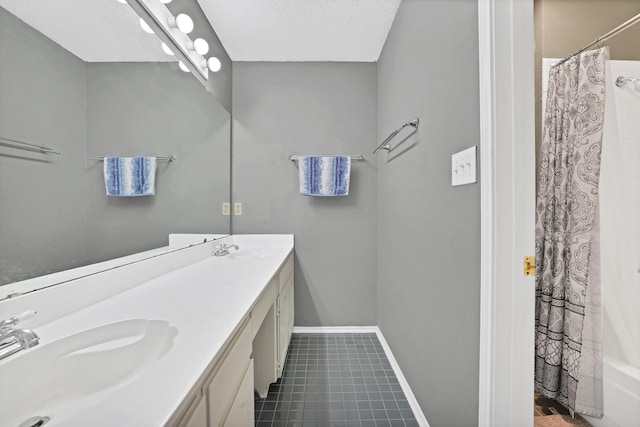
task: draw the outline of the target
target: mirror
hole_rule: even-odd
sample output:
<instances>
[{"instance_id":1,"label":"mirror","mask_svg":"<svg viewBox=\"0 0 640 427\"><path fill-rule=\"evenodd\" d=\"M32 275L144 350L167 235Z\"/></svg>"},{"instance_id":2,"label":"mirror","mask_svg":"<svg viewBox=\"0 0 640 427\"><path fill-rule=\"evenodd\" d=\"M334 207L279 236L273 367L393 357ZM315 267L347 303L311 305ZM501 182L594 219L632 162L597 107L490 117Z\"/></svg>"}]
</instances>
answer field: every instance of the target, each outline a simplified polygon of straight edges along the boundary
<instances>
[{"instance_id":1,"label":"mirror","mask_svg":"<svg viewBox=\"0 0 640 427\"><path fill-rule=\"evenodd\" d=\"M130 6L114 0L57 0L0 0L0 138L0 175L0 285L167 246L169 233L195 233L230 234L230 216L222 216L222 204L230 199L230 115L216 97L224 101L230 93L230 62L218 39L207 41L223 63L223 71L210 75L211 87L206 88L190 74L180 71L174 58L163 53L156 35L142 32L138 17ZM175 162L157 160L154 197L106 197L102 156L143 156L162 157L175 156ZM50 147L61 154L45 153L19 142ZM202 20L193 19L202 29Z\"/></svg>"}]
</instances>

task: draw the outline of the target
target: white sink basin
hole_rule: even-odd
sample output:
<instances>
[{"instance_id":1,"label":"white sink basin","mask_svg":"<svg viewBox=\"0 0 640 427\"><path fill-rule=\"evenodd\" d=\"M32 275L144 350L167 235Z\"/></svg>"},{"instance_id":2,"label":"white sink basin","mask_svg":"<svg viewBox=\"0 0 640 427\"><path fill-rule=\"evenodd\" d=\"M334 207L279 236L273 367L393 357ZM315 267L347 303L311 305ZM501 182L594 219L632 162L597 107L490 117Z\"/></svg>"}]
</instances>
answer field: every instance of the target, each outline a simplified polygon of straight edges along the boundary
<instances>
[{"instance_id":1,"label":"white sink basin","mask_svg":"<svg viewBox=\"0 0 640 427\"><path fill-rule=\"evenodd\" d=\"M76 403L86 397L111 391L128 383L141 375L168 351L178 330L162 320L133 319L113 323L82 331L55 341L20 352L0 363L0 411L3 426L18 426L24 421L34 416L51 416L55 422L55 414L61 407L71 402Z\"/></svg>"}]
</instances>

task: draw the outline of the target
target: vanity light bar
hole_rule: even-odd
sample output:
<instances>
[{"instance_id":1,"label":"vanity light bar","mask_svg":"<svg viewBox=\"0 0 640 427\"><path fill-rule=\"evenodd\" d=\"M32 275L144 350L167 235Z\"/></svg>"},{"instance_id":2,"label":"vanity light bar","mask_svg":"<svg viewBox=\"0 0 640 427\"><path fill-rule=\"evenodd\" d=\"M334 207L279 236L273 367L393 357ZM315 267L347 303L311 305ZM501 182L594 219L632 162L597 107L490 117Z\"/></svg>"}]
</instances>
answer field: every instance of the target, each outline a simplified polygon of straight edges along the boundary
<instances>
[{"instance_id":1,"label":"vanity light bar","mask_svg":"<svg viewBox=\"0 0 640 427\"><path fill-rule=\"evenodd\" d=\"M208 74L209 70L206 64L206 59L192 48L194 44L187 34L181 31L176 24L173 26L169 24L176 21L176 19L164 4L156 0L130 0L130 4L138 12L140 7L144 12L144 19L154 30L157 29L156 33L169 47L174 46L177 50L178 59L189 69L195 70L205 81L208 80Z\"/></svg>"}]
</instances>

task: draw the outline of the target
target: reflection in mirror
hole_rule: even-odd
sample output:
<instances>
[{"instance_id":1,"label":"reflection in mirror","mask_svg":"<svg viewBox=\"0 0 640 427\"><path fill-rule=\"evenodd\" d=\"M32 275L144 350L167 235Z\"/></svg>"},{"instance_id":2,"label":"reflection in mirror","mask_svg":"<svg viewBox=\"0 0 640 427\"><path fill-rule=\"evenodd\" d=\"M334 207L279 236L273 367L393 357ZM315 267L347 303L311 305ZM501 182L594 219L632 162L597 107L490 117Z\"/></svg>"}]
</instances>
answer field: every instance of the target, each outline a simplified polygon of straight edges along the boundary
<instances>
[{"instance_id":1,"label":"reflection in mirror","mask_svg":"<svg viewBox=\"0 0 640 427\"><path fill-rule=\"evenodd\" d=\"M84 0L0 0L0 137L54 148L60 155L16 148L15 144L0 139L0 284L6 284L156 248L167 247L169 233L196 233L229 234L229 216L222 216L222 202L229 202L230 158L230 115L213 95L226 97L231 88L220 88L220 81L230 82L228 75L217 73L211 76L220 80L207 90L191 74L180 71L175 59L163 53L156 35L144 33L138 24L139 19L128 5L112 0L88 1ZM101 156L176 156L174 162L158 161L155 179L155 195L144 197L107 197ZM215 55L229 61L217 38L208 43L220 51Z\"/></svg>"}]
</instances>

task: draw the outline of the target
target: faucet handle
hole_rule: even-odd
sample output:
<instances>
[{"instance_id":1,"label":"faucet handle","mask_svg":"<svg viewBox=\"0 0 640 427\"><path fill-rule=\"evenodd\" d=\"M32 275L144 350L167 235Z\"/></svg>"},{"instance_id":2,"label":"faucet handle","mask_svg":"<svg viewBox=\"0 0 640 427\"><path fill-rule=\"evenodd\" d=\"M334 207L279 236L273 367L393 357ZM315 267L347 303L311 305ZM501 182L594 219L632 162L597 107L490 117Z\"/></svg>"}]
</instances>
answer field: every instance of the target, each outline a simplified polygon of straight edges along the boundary
<instances>
[{"instance_id":1,"label":"faucet handle","mask_svg":"<svg viewBox=\"0 0 640 427\"><path fill-rule=\"evenodd\" d=\"M37 312L33 310L27 310L21 314L10 318L9 319L0 321L0 328L6 328L14 326L23 321L28 320L34 317Z\"/></svg>"}]
</instances>

